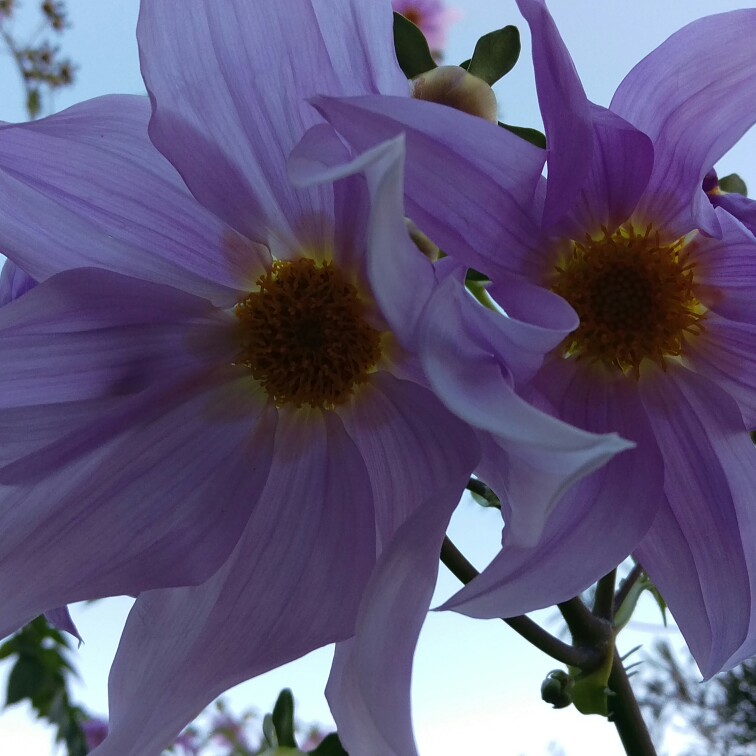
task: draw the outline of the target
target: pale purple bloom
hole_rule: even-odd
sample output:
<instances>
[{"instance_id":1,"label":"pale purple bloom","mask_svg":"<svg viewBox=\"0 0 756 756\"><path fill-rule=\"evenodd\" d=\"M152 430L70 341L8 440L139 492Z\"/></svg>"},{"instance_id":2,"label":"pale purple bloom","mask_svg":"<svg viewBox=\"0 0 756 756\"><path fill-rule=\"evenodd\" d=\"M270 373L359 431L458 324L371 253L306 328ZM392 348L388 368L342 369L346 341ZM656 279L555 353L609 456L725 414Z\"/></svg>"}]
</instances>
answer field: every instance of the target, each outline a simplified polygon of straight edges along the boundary
<instances>
[{"instance_id":1,"label":"pale purple bloom","mask_svg":"<svg viewBox=\"0 0 756 756\"><path fill-rule=\"evenodd\" d=\"M460 290L454 275L447 279L408 240L402 201L403 139L388 140L362 155L352 155L303 97L385 92L409 101L406 82L393 57L390 5L369 0L266 3L200 1L144 0L138 31L143 72L151 100L116 96L84 103L49 119L0 131L0 245L40 285L0 310L3 375L0 576L4 584L0 632L8 632L41 611L76 600L120 593L137 595L110 675L111 735L98 753L125 755L158 752L206 703L230 686L332 641L341 641L330 693L337 719L364 698L380 720L380 732L345 733L347 749L381 751L387 737L398 754L413 752L408 700L412 653L434 587L440 544L453 508L480 455L478 437L443 406L427 386L420 359L427 301L440 286ZM475 321L477 343L460 342L450 329L439 360L476 359L465 389L473 392L480 363L509 382L490 422L489 456L541 465L538 482L513 472L511 489L527 503L523 539L536 535L561 488L627 446L623 441L575 430L534 409L513 392L514 377L535 371L543 354L574 326L573 310L564 305L554 327L513 321L491 329L499 344L488 346L488 324ZM356 333L361 353L338 341L333 358L355 355L351 390L297 409L288 397L298 390L290 370L284 386L261 364L279 349L289 311L298 313L297 276L325 287L331 259L352 325L328 333ZM542 158L530 151L510 179L541 173ZM321 344L322 332L303 321L294 330ZM288 294L260 307L263 288ZM475 133L482 121L449 110ZM269 327L249 327L265 317Z\"/></svg>"},{"instance_id":2,"label":"pale purple bloom","mask_svg":"<svg viewBox=\"0 0 756 756\"><path fill-rule=\"evenodd\" d=\"M394 11L403 15L421 29L431 50L435 52L442 52L446 41L447 28L461 16L457 10L448 8L442 0L392 0L392 6Z\"/></svg>"},{"instance_id":3,"label":"pale purple bloom","mask_svg":"<svg viewBox=\"0 0 756 756\"><path fill-rule=\"evenodd\" d=\"M502 552L487 570L445 605L475 617L510 616L572 597L633 552L661 591L706 677L756 653L756 453L747 433L756 423L756 240L745 216L751 202L714 208L701 187L706 172L756 120L756 10L743 10L702 19L682 29L637 65L622 82L608 110L588 102L571 59L542 0L517 0L532 30L537 87L548 141L548 181L520 185L524 204L514 212L501 207L496 186L502 182L487 165L512 146L509 134L499 133L443 156L444 186L437 189L427 178L441 154L418 146L438 140L438 131L403 102L376 98L318 102L319 109L360 149L401 129L408 135L407 210L423 231L444 248L459 240L461 226L445 205L451 200L472 213L462 241L451 253L460 262L490 274L495 284L488 290L508 312L519 291L563 294L581 313L582 327L553 352L536 375L534 398L564 420L597 432L616 430L638 445L571 489L552 513L536 547L518 545L505 528ZM437 391L449 401L458 384L458 365L425 359ZM497 488L506 486L501 469L484 463L481 475ZM444 301L430 305L443 320Z\"/></svg>"}]
</instances>

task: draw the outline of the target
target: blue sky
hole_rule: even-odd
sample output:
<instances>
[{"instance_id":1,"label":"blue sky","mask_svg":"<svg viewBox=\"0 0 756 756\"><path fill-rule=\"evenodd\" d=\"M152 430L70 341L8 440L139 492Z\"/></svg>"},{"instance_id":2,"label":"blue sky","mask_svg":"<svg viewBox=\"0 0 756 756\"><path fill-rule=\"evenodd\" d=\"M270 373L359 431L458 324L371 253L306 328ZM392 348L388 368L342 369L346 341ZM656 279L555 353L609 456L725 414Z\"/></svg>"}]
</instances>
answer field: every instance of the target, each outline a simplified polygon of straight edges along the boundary
<instances>
[{"instance_id":1,"label":"blue sky","mask_svg":"<svg viewBox=\"0 0 756 756\"><path fill-rule=\"evenodd\" d=\"M539 699L539 686L544 675L558 664L531 648L499 621L474 621L455 615L431 614L423 634L415 662L414 708L418 740L422 754L491 753L532 756L549 753L549 742L559 742L568 756L623 754L612 726L597 717L582 717L572 710L552 712ZM709 12L753 6L750 2L697 0L672 3L653 0L554 0L550 5L591 99L606 106L618 83L631 66L682 25ZM79 65L76 86L56 96L56 110L103 93L143 93L134 34L139 0L67 0L74 27L63 36L64 49ZM454 4L464 15L450 31L446 62L454 63L468 58L479 35L509 23L518 24L523 36L523 61L496 87L503 116L508 122L536 126L540 124L529 57L529 38L513 0L490 2L458 0ZM86 643L74 657L83 678L75 687L75 694L86 707L105 714L107 673L130 601L122 598L73 609ZM302 720L330 721L322 691L329 664L328 649L237 688L232 695L235 707L270 708L281 686L293 687ZM453 538L480 568L495 553L499 542L498 515L464 501L453 523ZM53 754L50 733L31 722L27 711L19 707L0 715L0 754L46 756ZM720 163L720 176L735 170L756 188L756 135L752 132ZM0 61L5 86L0 119L8 121L24 119L21 90L12 78L10 62ZM656 610L648 603L639 617L651 626L641 625L621 636L620 645L624 650L652 640L661 631ZM439 600L456 589L455 580L442 570L437 596Z\"/></svg>"}]
</instances>

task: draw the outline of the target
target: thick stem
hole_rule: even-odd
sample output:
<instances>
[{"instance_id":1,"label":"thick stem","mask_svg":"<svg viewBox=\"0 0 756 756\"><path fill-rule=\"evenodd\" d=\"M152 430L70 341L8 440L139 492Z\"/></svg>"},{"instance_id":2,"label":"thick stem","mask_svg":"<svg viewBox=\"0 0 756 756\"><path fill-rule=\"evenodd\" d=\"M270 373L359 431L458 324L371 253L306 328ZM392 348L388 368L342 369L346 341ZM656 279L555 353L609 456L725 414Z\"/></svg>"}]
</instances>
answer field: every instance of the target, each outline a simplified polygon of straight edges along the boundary
<instances>
[{"instance_id":1,"label":"thick stem","mask_svg":"<svg viewBox=\"0 0 756 756\"><path fill-rule=\"evenodd\" d=\"M612 570L598 582L596 589L592 611L594 615L610 622L612 622L614 610L614 593L616 577L616 568Z\"/></svg>"},{"instance_id":2,"label":"thick stem","mask_svg":"<svg viewBox=\"0 0 756 756\"><path fill-rule=\"evenodd\" d=\"M594 668L600 660L596 656L592 649L576 648L554 637L525 615L503 619L504 622L533 645L551 657L567 665L584 669ZM479 574L474 567L457 548L449 538L445 537L441 551L441 561L462 583L466 584Z\"/></svg>"},{"instance_id":3,"label":"thick stem","mask_svg":"<svg viewBox=\"0 0 756 756\"><path fill-rule=\"evenodd\" d=\"M613 694L608 697L609 713L609 718L615 726L625 750L628 756L656 756L656 751L618 652L615 651L612 667L609 679L609 687Z\"/></svg>"}]
</instances>

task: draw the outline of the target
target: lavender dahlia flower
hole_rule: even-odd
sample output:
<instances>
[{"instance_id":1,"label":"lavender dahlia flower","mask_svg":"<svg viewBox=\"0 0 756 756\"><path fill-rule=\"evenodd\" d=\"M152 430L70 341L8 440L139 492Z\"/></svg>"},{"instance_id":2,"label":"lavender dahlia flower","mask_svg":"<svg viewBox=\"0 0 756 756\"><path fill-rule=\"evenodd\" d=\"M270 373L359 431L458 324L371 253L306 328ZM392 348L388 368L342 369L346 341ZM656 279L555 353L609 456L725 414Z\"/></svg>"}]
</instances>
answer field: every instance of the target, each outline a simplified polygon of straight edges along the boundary
<instances>
[{"instance_id":1,"label":"lavender dahlia flower","mask_svg":"<svg viewBox=\"0 0 756 756\"><path fill-rule=\"evenodd\" d=\"M643 60L624 79L607 110L588 101L571 60L543 0L517 0L532 31L537 88L548 142L548 181L522 185L523 206L513 213L497 205L496 180L484 166L511 143L510 135L492 132L465 158L461 150L446 157L442 169L453 178L441 191L424 178L436 170L433 151L414 148L438 137L402 100L370 98L341 101L321 99L317 106L359 149L402 128L408 138L408 210L424 232L444 248L459 241L460 230L442 209L453 195L477 214L453 254L460 263L487 272L494 282L489 291L508 310L505 295L520 286L563 296L580 315L580 326L552 352L533 380L544 406L566 421L596 432L617 430L638 445L570 490L553 512L536 548L513 544L505 529L502 552L482 575L445 605L474 617L511 615L570 598L633 552L664 595L704 675L709 676L756 653L756 454L747 432L756 422L756 237L723 203L714 209L701 187L706 172L756 120L756 9L711 16L684 27ZM459 367L434 361L429 375L446 402L459 381ZM450 304L438 298L429 307L441 321ZM497 469L490 468L489 482L496 484Z\"/></svg>"},{"instance_id":2,"label":"lavender dahlia flower","mask_svg":"<svg viewBox=\"0 0 756 756\"><path fill-rule=\"evenodd\" d=\"M113 97L88 102L42 122L0 130L0 244L40 285L0 310L0 342L3 354L0 580L4 581L0 631L8 632L41 611L83 598L124 593L137 594L110 677L110 735L97 753L122 755L158 752L211 699L230 686L332 641L342 641L332 677L331 699L338 719L357 689L378 712L382 732L345 733L346 747L356 753L411 753L409 690L412 651L433 590L441 538L468 476L479 459L479 439L428 390L418 356L425 303L439 285L432 264L414 248L406 232L402 202L403 141L395 139L353 156L302 98L358 92L407 93L407 85L393 58L390 8L371 1L275 3L193 1L143 1L138 29L142 66L153 108L141 98ZM510 390L510 414L498 414L498 447L528 459L554 454L547 487L533 486L531 524L537 532L539 502L548 506L566 483L626 447L625 443L570 428L526 404ZM515 322L496 350L496 370L533 371L546 345L559 342L565 332ZM444 358L455 359L467 346L450 344ZM291 167L300 189L288 182L287 161L293 148ZM356 33L364 47L345 47Z\"/></svg>"}]
</instances>

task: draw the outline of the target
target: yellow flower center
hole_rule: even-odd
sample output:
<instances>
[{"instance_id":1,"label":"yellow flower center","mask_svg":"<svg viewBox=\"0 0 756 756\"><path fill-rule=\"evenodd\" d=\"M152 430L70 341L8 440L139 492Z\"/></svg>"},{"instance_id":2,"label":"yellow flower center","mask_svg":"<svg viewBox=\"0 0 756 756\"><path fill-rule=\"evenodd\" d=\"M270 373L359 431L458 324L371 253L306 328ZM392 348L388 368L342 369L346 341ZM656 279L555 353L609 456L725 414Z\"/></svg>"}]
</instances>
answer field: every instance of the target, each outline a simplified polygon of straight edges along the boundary
<instances>
[{"instance_id":1,"label":"yellow flower center","mask_svg":"<svg viewBox=\"0 0 756 756\"><path fill-rule=\"evenodd\" d=\"M235 312L241 324L241 354L237 362L248 366L252 374L279 407L288 404L298 407L305 405L328 409L345 402L359 385L365 382L382 355L381 333L368 323L366 305L360 297L357 287L332 262L318 263L308 257L292 261L275 261L270 270L257 280L258 290L236 305Z\"/></svg>"},{"instance_id":2,"label":"yellow flower center","mask_svg":"<svg viewBox=\"0 0 756 756\"><path fill-rule=\"evenodd\" d=\"M657 232L649 225L644 232L638 233L629 225L609 234L605 231L598 240L586 235L585 242L572 242L570 252L558 264L551 288L569 302L580 316L580 326L562 343L564 357L597 361L638 378L642 361L649 358L666 370L665 358L679 356L683 350L686 336L702 333L705 314L696 293L695 269L685 237L666 245L661 243Z\"/></svg>"}]
</instances>

